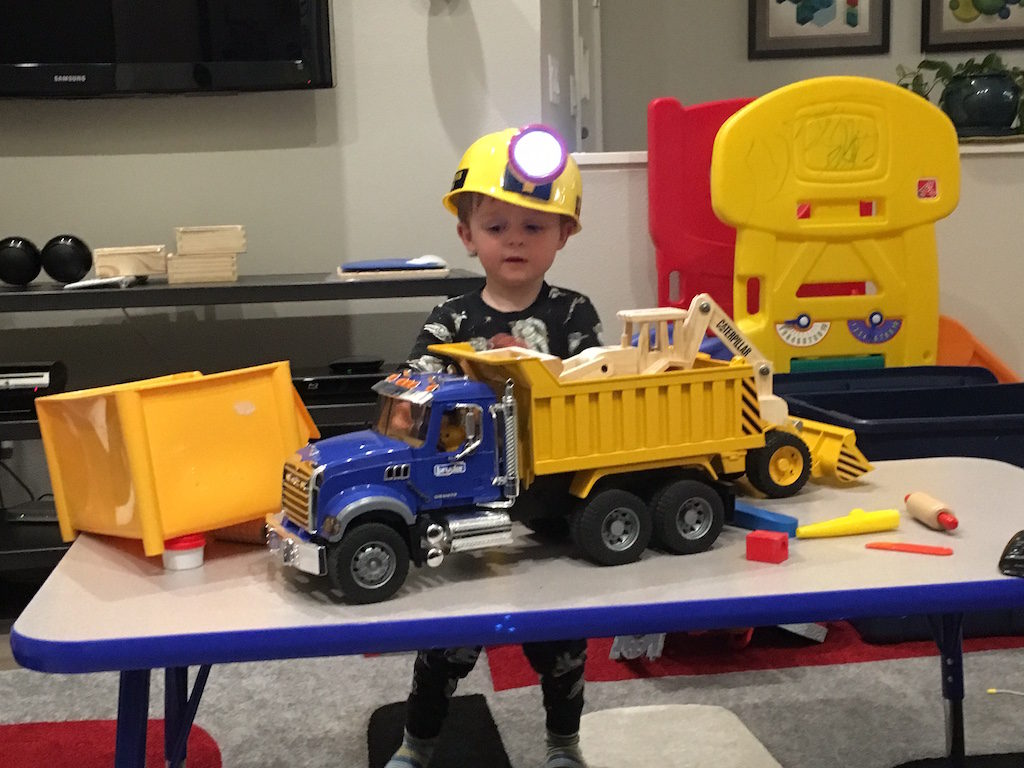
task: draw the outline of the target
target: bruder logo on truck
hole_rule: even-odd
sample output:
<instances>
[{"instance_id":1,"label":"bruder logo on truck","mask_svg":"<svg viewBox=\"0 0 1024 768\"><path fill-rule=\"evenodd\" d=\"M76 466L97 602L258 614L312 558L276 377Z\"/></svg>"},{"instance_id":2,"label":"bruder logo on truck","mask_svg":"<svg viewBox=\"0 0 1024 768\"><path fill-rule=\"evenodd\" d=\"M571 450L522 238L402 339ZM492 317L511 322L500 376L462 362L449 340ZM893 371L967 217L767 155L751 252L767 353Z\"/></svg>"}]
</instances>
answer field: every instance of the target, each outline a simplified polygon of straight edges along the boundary
<instances>
[{"instance_id":1,"label":"bruder logo on truck","mask_svg":"<svg viewBox=\"0 0 1024 768\"><path fill-rule=\"evenodd\" d=\"M453 463L435 465L433 471L434 477L448 477L454 475L466 473L466 466L465 462L457 462Z\"/></svg>"}]
</instances>

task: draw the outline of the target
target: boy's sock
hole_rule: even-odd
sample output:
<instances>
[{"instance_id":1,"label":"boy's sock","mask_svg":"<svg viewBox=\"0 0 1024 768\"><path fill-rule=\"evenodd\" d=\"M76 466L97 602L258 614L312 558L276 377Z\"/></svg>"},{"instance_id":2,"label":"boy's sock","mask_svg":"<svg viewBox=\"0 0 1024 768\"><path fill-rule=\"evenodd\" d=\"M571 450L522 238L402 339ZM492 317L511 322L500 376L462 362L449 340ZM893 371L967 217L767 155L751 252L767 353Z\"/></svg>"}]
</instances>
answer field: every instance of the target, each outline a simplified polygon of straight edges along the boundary
<instances>
[{"instance_id":1,"label":"boy's sock","mask_svg":"<svg viewBox=\"0 0 1024 768\"><path fill-rule=\"evenodd\" d=\"M548 731L546 739L547 749L547 754L544 768L587 768L579 744L579 732L569 735L561 735Z\"/></svg>"},{"instance_id":2,"label":"boy's sock","mask_svg":"<svg viewBox=\"0 0 1024 768\"><path fill-rule=\"evenodd\" d=\"M426 768L430 760L437 743L437 737L426 739L422 739L414 736L405 729L402 743L400 747L385 766L385 768Z\"/></svg>"}]
</instances>

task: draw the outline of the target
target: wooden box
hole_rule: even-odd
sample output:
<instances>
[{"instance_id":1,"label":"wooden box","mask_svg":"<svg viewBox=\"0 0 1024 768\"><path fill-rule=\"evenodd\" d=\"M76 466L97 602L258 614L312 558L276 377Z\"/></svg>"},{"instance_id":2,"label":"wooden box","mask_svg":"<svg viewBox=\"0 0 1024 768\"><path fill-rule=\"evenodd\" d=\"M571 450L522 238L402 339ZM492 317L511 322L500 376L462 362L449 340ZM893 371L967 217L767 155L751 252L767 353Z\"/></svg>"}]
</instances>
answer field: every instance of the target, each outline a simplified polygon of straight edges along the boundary
<instances>
[{"instance_id":1,"label":"wooden box","mask_svg":"<svg viewBox=\"0 0 1024 768\"><path fill-rule=\"evenodd\" d=\"M167 261L167 279L169 284L208 282L237 282L237 255L233 253L208 253L206 254L169 254Z\"/></svg>"},{"instance_id":2,"label":"wooden box","mask_svg":"<svg viewBox=\"0 0 1024 768\"><path fill-rule=\"evenodd\" d=\"M229 253L234 254L245 252L247 246L245 228L240 225L220 225L216 226L201 226L175 227L176 243L176 252L180 255L192 255L218 253Z\"/></svg>"},{"instance_id":3,"label":"wooden box","mask_svg":"<svg viewBox=\"0 0 1024 768\"><path fill-rule=\"evenodd\" d=\"M100 278L123 276L147 276L167 273L167 253L165 245L135 246L98 248L93 251L93 259L96 275Z\"/></svg>"}]
</instances>

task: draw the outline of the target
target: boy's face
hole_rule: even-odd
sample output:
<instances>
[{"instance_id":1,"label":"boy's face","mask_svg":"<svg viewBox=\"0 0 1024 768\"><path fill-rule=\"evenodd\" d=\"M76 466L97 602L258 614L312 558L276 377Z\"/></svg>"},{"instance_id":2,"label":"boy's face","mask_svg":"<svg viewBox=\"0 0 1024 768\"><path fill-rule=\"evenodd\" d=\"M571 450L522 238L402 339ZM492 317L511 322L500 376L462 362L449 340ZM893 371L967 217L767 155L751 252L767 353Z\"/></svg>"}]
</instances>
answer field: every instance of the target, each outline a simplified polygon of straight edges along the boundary
<instances>
[{"instance_id":1,"label":"boy's face","mask_svg":"<svg viewBox=\"0 0 1024 768\"><path fill-rule=\"evenodd\" d=\"M539 285L553 262L557 253L565 244L572 230L572 223L555 213L537 211L505 202L483 195L481 201L470 215L468 225L460 222L458 226L459 235L468 250L477 254L489 282L505 288L516 288Z\"/></svg>"}]
</instances>

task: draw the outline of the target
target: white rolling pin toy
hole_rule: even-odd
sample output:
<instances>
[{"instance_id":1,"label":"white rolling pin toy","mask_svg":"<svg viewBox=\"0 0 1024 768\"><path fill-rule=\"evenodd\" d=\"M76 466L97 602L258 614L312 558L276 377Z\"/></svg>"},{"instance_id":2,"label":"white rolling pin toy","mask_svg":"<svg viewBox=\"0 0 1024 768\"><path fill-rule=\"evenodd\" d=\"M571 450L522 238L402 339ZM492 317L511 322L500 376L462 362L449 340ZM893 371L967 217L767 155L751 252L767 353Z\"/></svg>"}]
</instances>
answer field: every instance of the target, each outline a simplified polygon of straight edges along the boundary
<instances>
[{"instance_id":1,"label":"white rolling pin toy","mask_svg":"<svg viewBox=\"0 0 1024 768\"><path fill-rule=\"evenodd\" d=\"M950 531L958 527L958 520L946 504L923 492L914 492L905 496L906 511L913 517L922 523L936 530Z\"/></svg>"}]
</instances>

